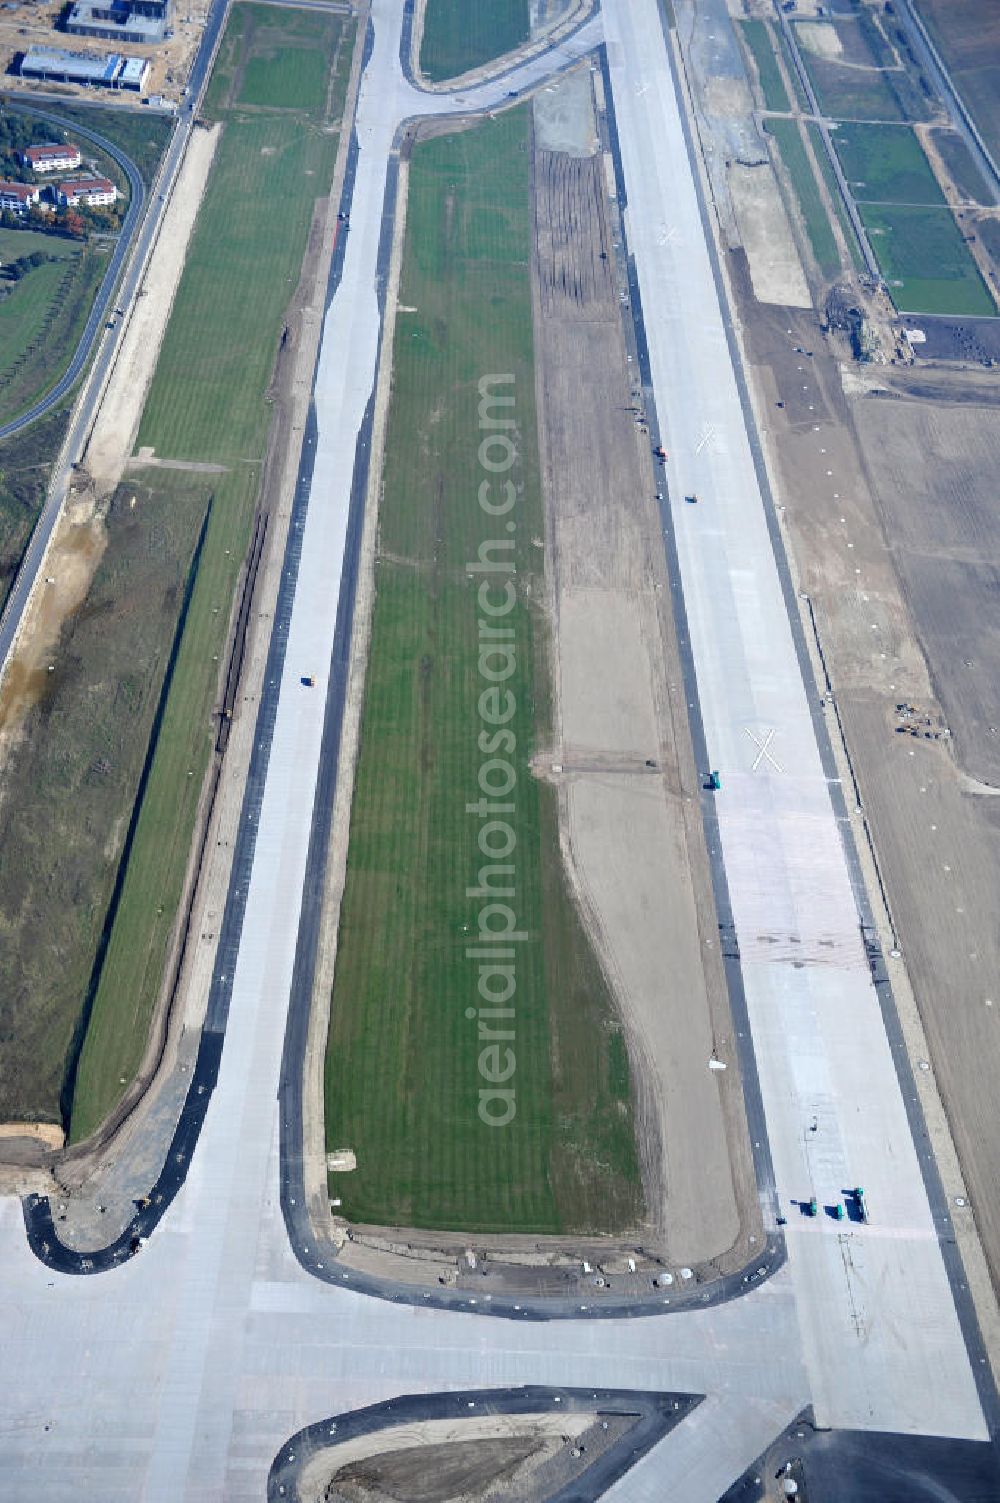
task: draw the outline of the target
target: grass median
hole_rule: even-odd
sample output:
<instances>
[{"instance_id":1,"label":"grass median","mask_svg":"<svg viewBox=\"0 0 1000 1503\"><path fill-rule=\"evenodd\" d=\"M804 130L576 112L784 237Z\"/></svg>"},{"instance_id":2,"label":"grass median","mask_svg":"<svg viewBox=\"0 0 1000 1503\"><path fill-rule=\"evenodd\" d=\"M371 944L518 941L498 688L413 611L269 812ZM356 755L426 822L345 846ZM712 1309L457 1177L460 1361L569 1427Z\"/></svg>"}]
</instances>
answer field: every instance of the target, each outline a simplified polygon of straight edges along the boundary
<instances>
[{"instance_id":1,"label":"grass median","mask_svg":"<svg viewBox=\"0 0 1000 1503\"><path fill-rule=\"evenodd\" d=\"M795 194L815 260L823 276L830 277L840 270L840 256L824 202L818 186L809 157L802 139L798 121L771 119L766 122L767 131L777 142L781 158Z\"/></svg>"},{"instance_id":2,"label":"grass median","mask_svg":"<svg viewBox=\"0 0 1000 1503\"><path fill-rule=\"evenodd\" d=\"M740 32L753 57L762 98L765 109L784 113L789 111L791 106L771 41L771 34L767 23L760 19L740 22Z\"/></svg>"},{"instance_id":3,"label":"grass median","mask_svg":"<svg viewBox=\"0 0 1000 1503\"><path fill-rule=\"evenodd\" d=\"M639 1219L641 1196L626 1059L611 997L567 889L560 853L555 797L533 764L549 728L549 690L532 330L530 120L524 108L475 129L420 144L413 151L375 583L376 592L326 1065L327 1148L353 1148L358 1169L331 1177L331 1189L354 1221L460 1230L539 1232L620 1230Z\"/></svg>"}]
</instances>

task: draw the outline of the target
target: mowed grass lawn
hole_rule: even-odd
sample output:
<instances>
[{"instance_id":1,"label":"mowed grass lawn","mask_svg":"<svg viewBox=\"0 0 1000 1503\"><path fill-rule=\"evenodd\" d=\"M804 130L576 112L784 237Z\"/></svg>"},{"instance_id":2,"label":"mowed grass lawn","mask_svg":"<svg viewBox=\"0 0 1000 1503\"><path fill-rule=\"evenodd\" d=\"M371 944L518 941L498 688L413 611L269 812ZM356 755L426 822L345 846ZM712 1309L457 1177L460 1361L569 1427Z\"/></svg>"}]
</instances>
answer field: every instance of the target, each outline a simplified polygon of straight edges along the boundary
<instances>
[{"instance_id":1,"label":"mowed grass lawn","mask_svg":"<svg viewBox=\"0 0 1000 1503\"><path fill-rule=\"evenodd\" d=\"M997 309L949 209L893 204L863 204L858 206L872 245L896 306L904 312L965 316L993 316Z\"/></svg>"},{"instance_id":2,"label":"mowed grass lawn","mask_svg":"<svg viewBox=\"0 0 1000 1503\"><path fill-rule=\"evenodd\" d=\"M945 199L916 134L909 126L875 125L843 123L832 134L833 142L853 195L858 202L882 202L944 205Z\"/></svg>"},{"instance_id":3,"label":"mowed grass lawn","mask_svg":"<svg viewBox=\"0 0 1000 1503\"><path fill-rule=\"evenodd\" d=\"M327 1148L351 1147L358 1156L355 1172L331 1175L331 1189L353 1221L486 1231L612 1230L635 1224L641 1210L627 1064L610 997L567 890L560 859L554 796L533 775L529 759L547 732L549 711L530 282L531 196L528 113L524 108L470 131L419 144L412 153L401 303L397 324L373 623L326 1065ZM498 879L480 873L501 860L513 868L498 877L517 928L510 1018L482 1023L478 961L469 955ZM480 507L479 379L509 373L514 382L494 389L514 396L515 490L486 492L511 504L502 521ZM505 738L493 743L479 697L490 687L479 660L480 580L495 586L487 601L509 598L512 659L487 665L505 673ZM508 856L483 855L480 768L494 755L512 766L517 782L502 800L514 842ZM495 1127L482 1120L484 1027L511 1030L499 1059L504 1088L515 1092L513 1120ZM485 539L511 542L515 573L469 573ZM511 916L495 911L484 923L509 928Z\"/></svg>"},{"instance_id":4,"label":"mowed grass lawn","mask_svg":"<svg viewBox=\"0 0 1000 1503\"><path fill-rule=\"evenodd\" d=\"M490 61L524 43L529 38L530 12L528 0L492 0L487 4L476 4L466 0L427 0L420 55L420 67L429 79L437 81L456 76Z\"/></svg>"},{"instance_id":5,"label":"mowed grass lawn","mask_svg":"<svg viewBox=\"0 0 1000 1503\"><path fill-rule=\"evenodd\" d=\"M330 190L338 139L326 116L326 105L337 119L343 107L343 90L317 101L313 75L307 72L297 105L289 78L282 85L286 108L247 113L230 100L261 42L260 28L247 22L263 7L237 5L227 26L209 113L223 121L223 131L137 439L161 457L225 464L228 473L212 477L210 517L129 858L110 925L76 1077L70 1133L74 1141L88 1135L116 1104L141 1061L176 917L193 835L196 807L215 736L213 717L233 598L259 492L271 411L265 395L281 336L284 313L298 281L316 199ZM270 9L263 46L279 49L286 17L296 41L312 35L317 56L332 58L340 45L350 49L354 23L343 17ZM153 470L140 477L163 507L171 506L171 485Z\"/></svg>"}]
</instances>

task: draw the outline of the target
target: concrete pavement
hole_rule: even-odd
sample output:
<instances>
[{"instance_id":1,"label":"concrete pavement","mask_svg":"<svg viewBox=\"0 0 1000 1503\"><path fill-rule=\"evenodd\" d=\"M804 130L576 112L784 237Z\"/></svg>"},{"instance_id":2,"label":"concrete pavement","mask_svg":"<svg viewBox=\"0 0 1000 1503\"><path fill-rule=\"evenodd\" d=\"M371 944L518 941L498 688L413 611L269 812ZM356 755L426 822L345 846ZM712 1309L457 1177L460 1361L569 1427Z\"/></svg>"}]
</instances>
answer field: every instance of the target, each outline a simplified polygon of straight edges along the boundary
<instances>
[{"instance_id":1,"label":"concrete pavement","mask_svg":"<svg viewBox=\"0 0 1000 1503\"><path fill-rule=\"evenodd\" d=\"M668 448L677 543L708 746L724 780L717 807L779 1196L830 1201L859 1181L868 1189L874 1224L849 1229L826 1218L789 1227L789 1267L739 1301L662 1319L526 1324L389 1303L331 1287L306 1273L290 1249L279 1201L277 1092L332 648L357 440L373 385L380 336L376 268L388 163L400 121L410 114L488 107L599 41L599 23L513 76L453 98L422 96L405 79L399 63L400 0L376 0L373 45L357 114L358 159L342 280L327 317L315 391L315 461L273 741L235 973L221 977L229 1014L219 1079L184 1187L142 1253L103 1277L62 1279L28 1251L17 1201L0 1201L0 1345L0 1498L259 1499L275 1451L293 1431L326 1416L405 1392L519 1383L634 1387L708 1394L707 1402L614 1489L617 1500L661 1497L665 1478L707 1503L763 1449L768 1434L812 1401L821 1423L982 1438L986 1428L859 930L857 900L796 653L706 243L656 0L605 0L609 66L653 381Z\"/></svg>"}]
</instances>

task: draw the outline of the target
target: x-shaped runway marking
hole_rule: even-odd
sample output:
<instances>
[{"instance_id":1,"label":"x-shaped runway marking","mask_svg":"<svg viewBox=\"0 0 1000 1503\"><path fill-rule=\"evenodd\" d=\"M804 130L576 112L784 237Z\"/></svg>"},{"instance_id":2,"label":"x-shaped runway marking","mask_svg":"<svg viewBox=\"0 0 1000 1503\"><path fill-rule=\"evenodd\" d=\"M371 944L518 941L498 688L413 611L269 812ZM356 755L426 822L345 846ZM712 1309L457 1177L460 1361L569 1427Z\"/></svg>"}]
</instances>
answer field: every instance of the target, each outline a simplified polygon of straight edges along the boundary
<instances>
[{"instance_id":1,"label":"x-shaped runway marking","mask_svg":"<svg viewBox=\"0 0 1000 1503\"><path fill-rule=\"evenodd\" d=\"M745 727L746 733L757 748L758 752L752 763L752 770L756 772L765 759L770 762L776 771L783 773L783 769L771 751L770 747L774 738L777 733L775 728L768 729L762 740L747 727Z\"/></svg>"}]
</instances>

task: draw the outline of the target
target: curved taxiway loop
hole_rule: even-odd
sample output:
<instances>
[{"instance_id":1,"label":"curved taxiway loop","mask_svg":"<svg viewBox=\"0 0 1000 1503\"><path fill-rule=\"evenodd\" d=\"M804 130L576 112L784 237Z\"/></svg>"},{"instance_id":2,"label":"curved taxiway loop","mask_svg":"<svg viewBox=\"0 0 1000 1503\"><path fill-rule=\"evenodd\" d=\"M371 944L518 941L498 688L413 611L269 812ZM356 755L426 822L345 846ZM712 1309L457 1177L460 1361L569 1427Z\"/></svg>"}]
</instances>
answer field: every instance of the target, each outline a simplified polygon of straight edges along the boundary
<instances>
[{"instance_id":1,"label":"curved taxiway loop","mask_svg":"<svg viewBox=\"0 0 1000 1503\"><path fill-rule=\"evenodd\" d=\"M303 1269L312 1245L290 1249L282 1207L280 1074L338 618L346 607L336 588L348 550L352 490L378 356L380 322L376 276L393 142L402 119L459 105L417 95L399 66L400 0L373 0L374 40L359 101L351 219L337 291L327 315L316 376L307 507L298 513L296 578L289 616L275 626L282 678L239 912L232 910L236 963L215 978L208 1035L227 1031L217 1078L186 1178L141 1257L124 1258L113 1280L59 1279L26 1245L18 1202L0 1199L5 1365L0 1381L1 1496L258 1498L273 1458L296 1427L405 1393L530 1384L702 1393L707 1398L606 1496L652 1503L672 1479L692 1503L713 1503L788 1421L812 1403L819 1425L986 1439L983 1405L991 1392L973 1320L967 1352L909 1125L861 933L851 875L795 647L722 312L658 0L604 0L604 18L635 272L674 496L697 491L707 503L677 512L675 538L707 744L727 784L715 804L777 1185L785 1203L814 1186L824 1198L864 1177L874 1211L871 1226L843 1228L826 1217L787 1228L788 1264L743 1298L657 1320L506 1321L359 1296L346 1269L333 1289ZM463 113L498 103L493 85L464 93ZM551 70L546 58L511 76L524 88ZM756 762L750 732L767 739L778 769ZM584 54L601 38L591 22L572 42Z\"/></svg>"}]
</instances>

